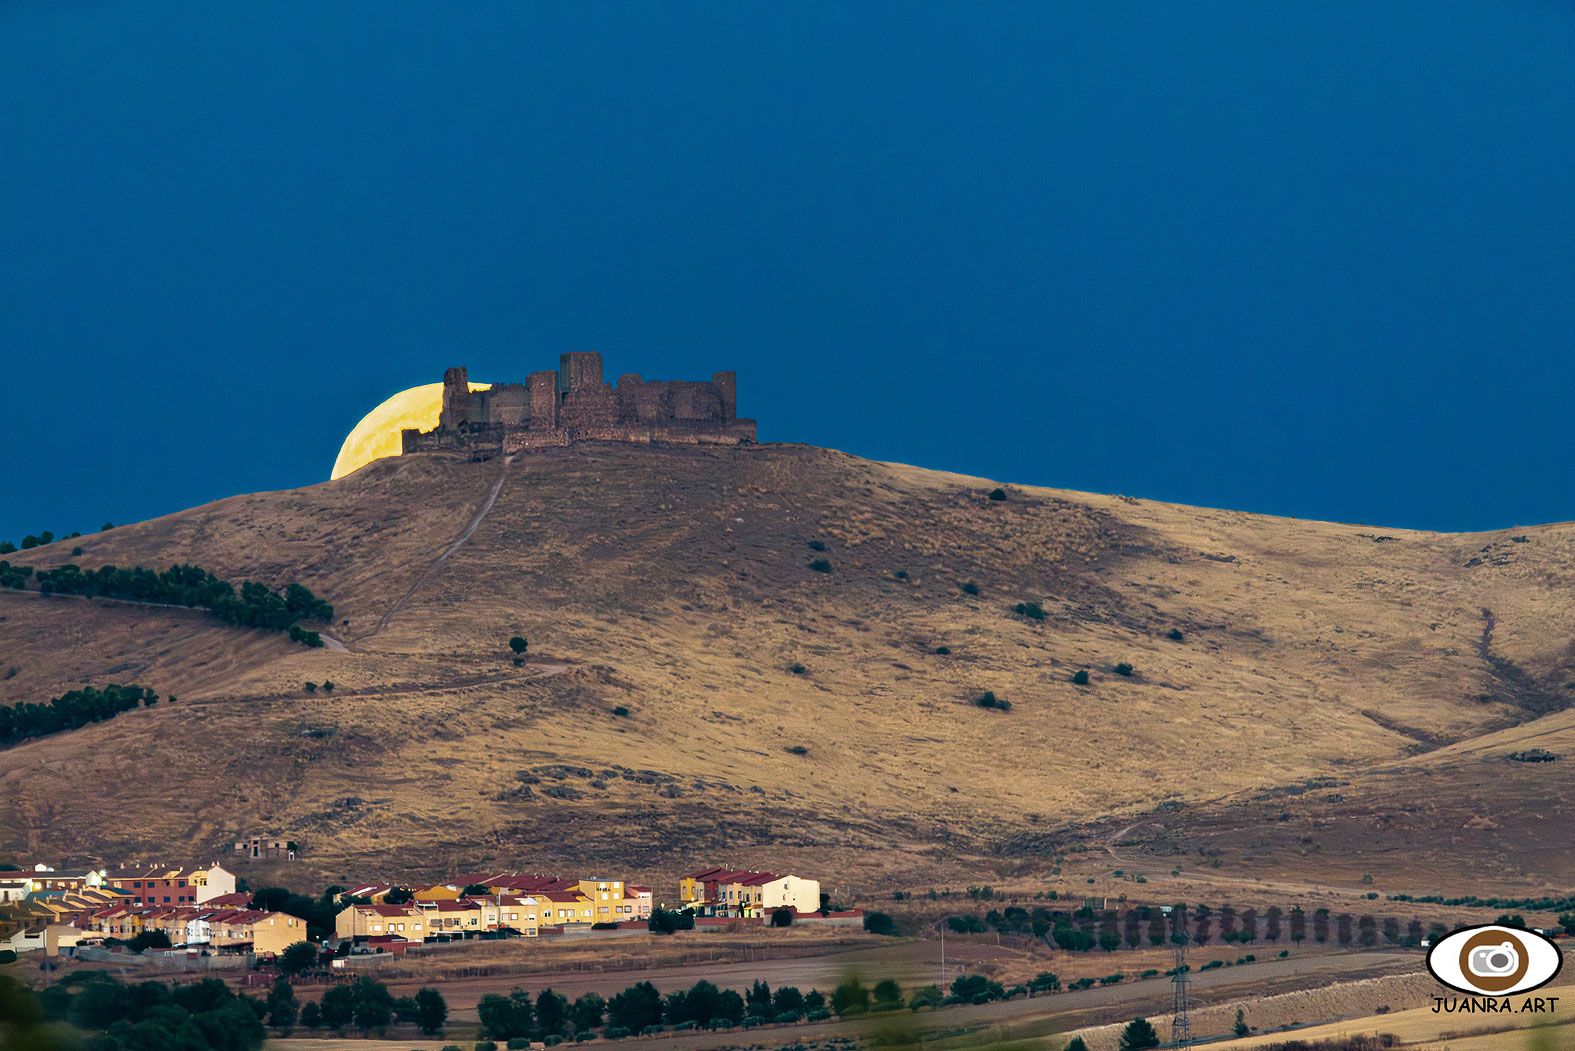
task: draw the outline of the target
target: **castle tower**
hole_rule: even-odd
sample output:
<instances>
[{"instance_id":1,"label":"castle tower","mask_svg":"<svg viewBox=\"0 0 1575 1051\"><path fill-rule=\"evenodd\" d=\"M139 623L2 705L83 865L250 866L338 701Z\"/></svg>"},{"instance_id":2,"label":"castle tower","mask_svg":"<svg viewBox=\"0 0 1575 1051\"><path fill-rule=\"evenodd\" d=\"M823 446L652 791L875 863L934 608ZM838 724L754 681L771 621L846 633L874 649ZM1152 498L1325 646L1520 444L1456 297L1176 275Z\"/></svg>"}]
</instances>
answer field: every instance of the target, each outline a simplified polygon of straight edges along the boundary
<instances>
[{"instance_id":1,"label":"castle tower","mask_svg":"<svg viewBox=\"0 0 1575 1051\"><path fill-rule=\"evenodd\" d=\"M568 352L560 355L560 392L565 393L604 385L602 374L602 362L599 352Z\"/></svg>"},{"instance_id":2,"label":"castle tower","mask_svg":"<svg viewBox=\"0 0 1575 1051\"><path fill-rule=\"evenodd\" d=\"M532 372L527 379L528 396L528 426L531 431L552 431L558 427L559 387L559 373L551 370Z\"/></svg>"},{"instance_id":3,"label":"castle tower","mask_svg":"<svg viewBox=\"0 0 1575 1051\"><path fill-rule=\"evenodd\" d=\"M736 420L736 372L731 371L713 373L711 382L716 389L721 401L724 420Z\"/></svg>"},{"instance_id":4,"label":"castle tower","mask_svg":"<svg viewBox=\"0 0 1575 1051\"><path fill-rule=\"evenodd\" d=\"M442 405L440 415L439 427L448 430L456 429L461 423L468 421L471 405L468 376L468 369L464 367L451 367L445 370L443 384Z\"/></svg>"}]
</instances>

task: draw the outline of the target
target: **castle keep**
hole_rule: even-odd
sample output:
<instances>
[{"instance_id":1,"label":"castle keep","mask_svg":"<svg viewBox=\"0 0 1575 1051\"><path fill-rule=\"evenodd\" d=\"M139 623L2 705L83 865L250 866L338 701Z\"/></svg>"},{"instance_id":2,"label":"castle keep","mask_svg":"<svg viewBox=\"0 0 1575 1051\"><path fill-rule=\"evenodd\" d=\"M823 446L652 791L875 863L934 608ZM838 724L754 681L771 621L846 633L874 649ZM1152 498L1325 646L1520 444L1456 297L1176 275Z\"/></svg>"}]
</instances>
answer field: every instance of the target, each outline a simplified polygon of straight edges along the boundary
<instances>
[{"instance_id":1,"label":"castle keep","mask_svg":"<svg viewBox=\"0 0 1575 1051\"><path fill-rule=\"evenodd\" d=\"M736 373L716 372L709 381L646 381L636 374L622 374L613 386L603 380L601 356L594 352L562 353L558 370L531 373L525 383L497 384L485 390L471 391L465 367L446 369L439 425L432 431L402 431L403 453L437 450L465 450L479 453L512 452L531 448L568 445L580 441L746 445L756 440L756 421L736 416Z\"/></svg>"}]
</instances>

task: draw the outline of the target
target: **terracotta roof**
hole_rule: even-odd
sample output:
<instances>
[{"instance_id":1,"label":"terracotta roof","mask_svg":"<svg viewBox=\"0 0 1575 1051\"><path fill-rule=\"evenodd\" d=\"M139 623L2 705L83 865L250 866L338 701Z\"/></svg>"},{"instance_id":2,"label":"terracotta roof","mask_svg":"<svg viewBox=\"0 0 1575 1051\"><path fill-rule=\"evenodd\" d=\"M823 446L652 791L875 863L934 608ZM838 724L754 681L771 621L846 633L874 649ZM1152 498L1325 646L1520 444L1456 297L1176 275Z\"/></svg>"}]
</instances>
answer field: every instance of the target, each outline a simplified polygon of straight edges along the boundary
<instances>
[{"instance_id":1,"label":"terracotta roof","mask_svg":"<svg viewBox=\"0 0 1575 1051\"><path fill-rule=\"evenodd\" d=\"M626 885L626 891L637 894L649 894L653 893L653 888L644 886L632 886Z\"/></svg>"}]
</instances>

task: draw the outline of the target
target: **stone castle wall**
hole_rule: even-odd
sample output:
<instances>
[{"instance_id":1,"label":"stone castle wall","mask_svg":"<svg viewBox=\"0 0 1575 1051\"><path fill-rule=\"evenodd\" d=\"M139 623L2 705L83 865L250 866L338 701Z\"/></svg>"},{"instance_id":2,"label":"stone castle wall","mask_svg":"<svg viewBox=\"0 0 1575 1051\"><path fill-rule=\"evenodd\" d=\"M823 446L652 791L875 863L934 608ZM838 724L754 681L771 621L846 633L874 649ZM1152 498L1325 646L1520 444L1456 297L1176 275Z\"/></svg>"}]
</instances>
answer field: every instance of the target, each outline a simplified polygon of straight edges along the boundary
<instances>
[{"instance_id":1,"label":"stone castle wall","mask_svg":"<svg viewBox=\"0 0 1575 1051\"><path fill-rule=\"evenodd\" d=\"M708 381L645 381L637 374L622 374L614 386L603 380L601 357L593 351L561 354L559 370L532 372L524 383L498 384L485 391L470 391L466 368L446 369L440 422L433 431L405 430L402 435L403 452L467 451L479 456L572 444L578 441L610 441L641 444L753 444L756 439L756 421L736 417L736 374L719 371Z\"/></svg>"}]
</instances>

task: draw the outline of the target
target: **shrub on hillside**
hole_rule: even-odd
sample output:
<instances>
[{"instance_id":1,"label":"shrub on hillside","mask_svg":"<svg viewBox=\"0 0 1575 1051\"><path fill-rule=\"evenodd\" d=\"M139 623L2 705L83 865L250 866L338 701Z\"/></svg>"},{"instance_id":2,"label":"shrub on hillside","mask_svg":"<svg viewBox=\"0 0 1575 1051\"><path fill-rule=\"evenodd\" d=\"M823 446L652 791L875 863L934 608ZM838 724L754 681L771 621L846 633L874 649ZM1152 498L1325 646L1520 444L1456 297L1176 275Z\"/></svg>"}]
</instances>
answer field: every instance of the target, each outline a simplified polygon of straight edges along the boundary
<instances>
[{"instance_id":1,"label":"shrub on hillside","mask_svg":"<svg viewBox=\"0 0 1575 1051\"><path fill-rule=\"evenodd\" d=\"M1018 615L1036 621L1043 621L1046 617L1046 612L1038 602L1030 601L1016 603L1012 610Z\"/></svg>"},{"instance_id":2,"label":"shrub on hillside","mask_svg":"<svg viewBox=\"0 0 1575 1051\"><path fill-rule=\"evenodd\" d=\"M1003 711L1009 711L1012 707L1011 702L1003 698L999 698L991 691L986 691L976 699L975 703L978 707Z\"/></svg>"},{"instance_id":3,"label":"shrub on hillside","mask_svg":"<svg viewBox=\"0 0 1575 1051\"><path fill-rule=\"evenodd\" d=\"M863 929L870 933L886 936L897 936L899 932L895 922L889 914L877 911L873 911L865 914L863 921Z\"/></svg>"},{"instance_id":4,"label":"shrub on hillside","mask_svg":"<svg viewBox=\"0 0 1575 1051\"><path fill-rule=\"evenodd\" d=\"M1087 685L1089 682L1089 672L1085 669L1081 669L1074 674L1071 681L1075 684L1080 685Z\"/></svg>"}]
</instances>

